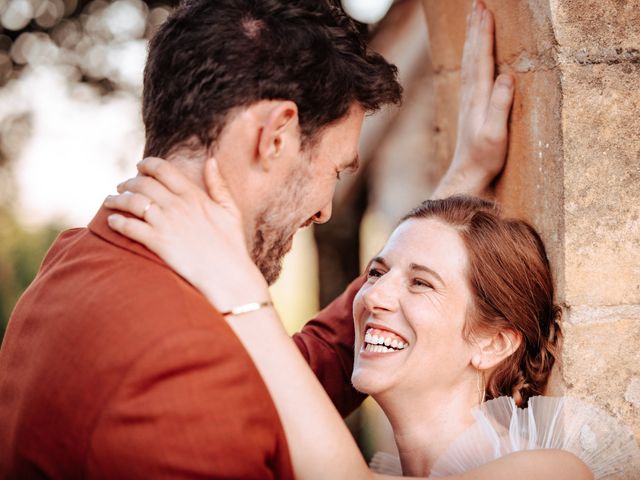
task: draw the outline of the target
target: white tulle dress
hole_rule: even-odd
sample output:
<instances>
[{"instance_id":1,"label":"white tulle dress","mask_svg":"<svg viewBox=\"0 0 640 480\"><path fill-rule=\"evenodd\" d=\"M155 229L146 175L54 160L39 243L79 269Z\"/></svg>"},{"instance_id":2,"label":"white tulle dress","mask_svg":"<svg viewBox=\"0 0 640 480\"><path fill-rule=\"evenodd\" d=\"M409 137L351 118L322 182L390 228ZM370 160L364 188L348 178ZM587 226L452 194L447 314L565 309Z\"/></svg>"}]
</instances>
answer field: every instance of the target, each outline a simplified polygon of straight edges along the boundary
<instances>
[{"instance_id":1,"label":"white tulle dress","mask_svg":"<svg viewBox=\"0 0 640 480\"><path fill-rule=\"evenodd\" d=\"M486 402L472 411L476 422L452 442L434 465L429 478L436 478L468 471L513 452L545 448L560 449L573 453L589 467L596 479L640 479L640 450L630 429L603 410L580 400L570 397L547 397L539 396L529 399L527 408L518 408L512 398L504 396ZM389 454L377 453L372 460L371 468L380 473L402 475L398 457Z\"/></svg>"}]
</instances>

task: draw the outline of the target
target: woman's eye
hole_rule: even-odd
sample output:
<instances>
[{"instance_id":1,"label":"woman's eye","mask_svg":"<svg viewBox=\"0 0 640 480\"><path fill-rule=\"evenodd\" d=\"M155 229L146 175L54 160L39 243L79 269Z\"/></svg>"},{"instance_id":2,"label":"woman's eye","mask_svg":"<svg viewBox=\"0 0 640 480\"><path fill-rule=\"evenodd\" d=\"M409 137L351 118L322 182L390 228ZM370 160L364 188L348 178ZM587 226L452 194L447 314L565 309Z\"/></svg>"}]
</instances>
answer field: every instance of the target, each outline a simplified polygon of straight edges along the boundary
<instances>
[{"instance_id":1,"label":"woman's eye","mask_svg":"<svg viewBox=\"0 0 640 480\"><path fill-rule=\"evenodd\" d=\"M379 270L375 268L370 268L368 272L368 277L371 278L377 278L382 276L382 272Z\"/></svg>"},{"instance_id":2,"label":"woman's eye","mask_svg":"<svg viewBox=\"0 0 640 480\"><path fill-rule=\"evenodd\" d=\"M433 289L433 287L430 283L420 279L413 279L412 284L417 287Z\"/></svg>"}]
</instances>

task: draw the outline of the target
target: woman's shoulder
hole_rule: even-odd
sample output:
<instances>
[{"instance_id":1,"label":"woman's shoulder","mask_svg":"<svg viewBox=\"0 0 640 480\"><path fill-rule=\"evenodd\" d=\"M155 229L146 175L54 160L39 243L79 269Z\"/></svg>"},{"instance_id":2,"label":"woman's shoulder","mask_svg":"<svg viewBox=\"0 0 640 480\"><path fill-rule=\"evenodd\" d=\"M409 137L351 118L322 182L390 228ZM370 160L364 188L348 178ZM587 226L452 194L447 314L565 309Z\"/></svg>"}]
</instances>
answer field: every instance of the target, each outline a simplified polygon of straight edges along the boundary
<instances>
[{"instance_id":1,"label":"woman's shoulder","mask_svg":"<svg viewBox=\"0 0 640 480\"><path fill-rule=\"evenodd\" d=\"M455 478L462 480L512 480L516 471L519 480L534 480L542 478L552 478L556 480L592 480L594 477L590 469L575 454L559 449L540 449L536 450L521 451L512 453L467 472Z\"/></svg>"}]
</instances>

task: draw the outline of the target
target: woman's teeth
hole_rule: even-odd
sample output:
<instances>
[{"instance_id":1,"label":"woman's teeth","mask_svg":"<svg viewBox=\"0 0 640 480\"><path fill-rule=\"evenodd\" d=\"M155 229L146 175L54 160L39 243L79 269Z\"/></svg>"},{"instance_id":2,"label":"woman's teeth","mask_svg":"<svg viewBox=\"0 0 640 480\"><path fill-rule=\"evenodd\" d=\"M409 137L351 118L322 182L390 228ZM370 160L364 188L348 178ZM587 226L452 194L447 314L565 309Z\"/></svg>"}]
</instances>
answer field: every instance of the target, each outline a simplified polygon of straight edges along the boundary
<instances>
[{"instance_id":1,"label":"woman's teeth","mask_svg":"<svg viewBox=\"0 0 640 480\"><path fill-rule=\"evenodd\" d=\"M409 345L395 334L377 329L369 328L365 334L365 343L364 350L368 352L373 352L377 353L386 352L395 352L405 348Z\"/></svg>"}]
</instances>

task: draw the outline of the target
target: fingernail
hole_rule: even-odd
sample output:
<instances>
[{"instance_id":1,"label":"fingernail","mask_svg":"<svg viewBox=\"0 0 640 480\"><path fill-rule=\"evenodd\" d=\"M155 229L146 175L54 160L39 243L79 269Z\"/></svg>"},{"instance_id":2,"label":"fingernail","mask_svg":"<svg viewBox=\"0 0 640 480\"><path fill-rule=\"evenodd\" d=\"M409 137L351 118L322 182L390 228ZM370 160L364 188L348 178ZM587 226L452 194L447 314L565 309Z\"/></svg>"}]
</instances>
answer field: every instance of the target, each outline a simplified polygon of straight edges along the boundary
<instances>
[{"instance_id":1,"label":"fingernail","mask_svg":"<svg viewBox=\"0 0 640 480\"><path fill-rule=\"evenodd\" d=\"M117 222L118 215L116 214L112 214L108 216L107 219L108 224L113 224L116 220Z\"/></svg>"},{"instance_id":2,"label":"fingernail","mask_svg":"<svg viewBox=\"0 0 640 480\"><path fill-rule=\"evenodd\" d=\"M488 23L489 19L489 14L486 10L482 12L482 25L486 25Z\"/></svg>"},{"instance_id":3,"label":"fingernail","mask_svg":"<svg viewBox=\"0 0 640 480\"><path fill-rule=\"evenodd\" d=\"M110 201L112 197L113 196L110 195L106 196L106 197L103 203L106 204L109 202L110 202Z\"/></svg>"}]
</instances>

